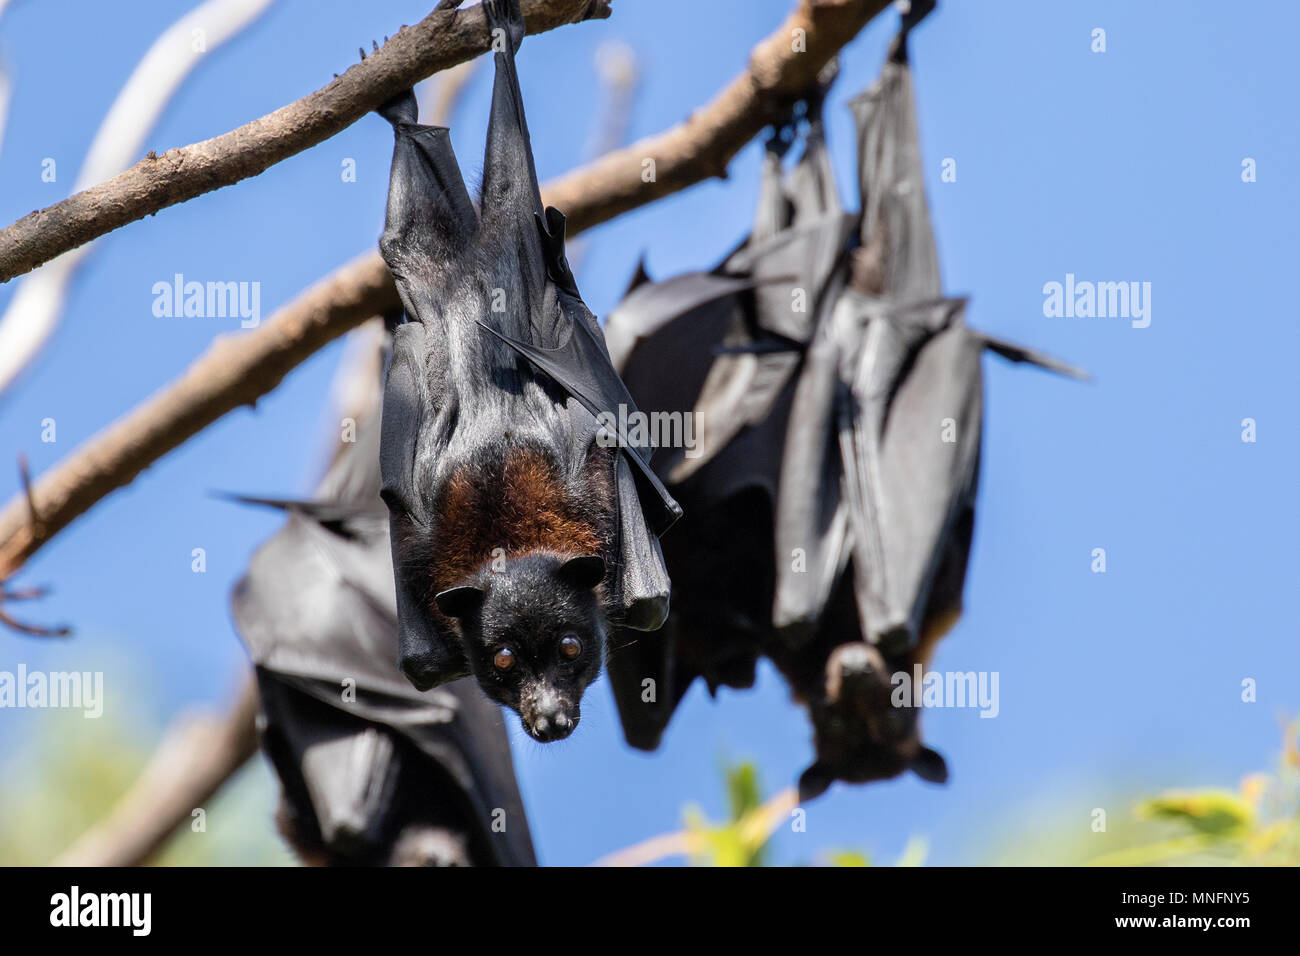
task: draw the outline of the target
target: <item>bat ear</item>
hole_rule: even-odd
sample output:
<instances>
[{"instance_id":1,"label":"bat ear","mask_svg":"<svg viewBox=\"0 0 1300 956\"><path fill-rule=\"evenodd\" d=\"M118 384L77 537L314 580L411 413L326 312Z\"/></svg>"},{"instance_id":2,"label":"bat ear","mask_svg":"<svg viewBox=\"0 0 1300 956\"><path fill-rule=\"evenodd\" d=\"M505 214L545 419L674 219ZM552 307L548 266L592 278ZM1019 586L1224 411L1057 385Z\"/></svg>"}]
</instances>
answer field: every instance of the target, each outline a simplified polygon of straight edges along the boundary
<instances>
[{"instance_id":1,"label":"bat ear","mask_svg":"<svg viewBox=\"0 0 1300 956\"><path fill-rule=\"evenodd\" d=\"M606 572L606 566L603 558L593 555L571 558L564 563L558 571L558 575L563 582L579 590L587 590L595 588L604 579Z\"/></svg>"},{"instance_id":2,"label":"bat ear","mask_svg":"<svg viewBox=\"0 0 1300 956\"><path fill-rule=\"evenodd\" d=\"M435 601L440 611L449 617L459 619L476 610L481 606L484 596L484 591L478 587L466 585L452 588L438 593L435 597Z\"/></svg>"},{"instance_id":3,"label":"bat ear","mask_svg":"<svg viewBox=\"0 0 1300 956\"><path fill-rule=\"evenodd\" d=\"M798 797L800 803L805 803L822 795L834 781L834 776L824 764L819 761L810 766L801 774L798 785Z\"/></svg>"},{"instance_id":4,"label":"bat ear","mask_svg":"<svg viewBox=\"0 0 1300 956\"><path fill-rule=\"evenodd\" d=\"M924 780L937 784L945 784L948 779L948 770L944 758L938 753L930 748L922 746L910 763L909 768Z\"/></svg>"}]
</instances>

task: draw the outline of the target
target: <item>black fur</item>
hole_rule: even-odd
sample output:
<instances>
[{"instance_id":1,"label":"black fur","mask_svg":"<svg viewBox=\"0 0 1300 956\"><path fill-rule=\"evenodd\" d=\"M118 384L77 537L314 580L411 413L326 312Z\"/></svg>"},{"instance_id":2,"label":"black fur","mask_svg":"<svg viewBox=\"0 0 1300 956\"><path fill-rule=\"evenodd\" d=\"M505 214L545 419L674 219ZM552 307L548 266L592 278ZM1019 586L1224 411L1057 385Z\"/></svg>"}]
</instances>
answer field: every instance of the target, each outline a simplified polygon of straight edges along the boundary
<instances>
[{"instance_id":1,"label":"black fur","mask_svg":"<svg viewBox=\"0 0 1300 956\"><path fill-rule=\"evenodd\" d=\"M596 589L605 576L605 562L595 555L567 559L541 553L504 561L501 569L482 572L471 583L437 595L440 609L458 619L469 667L487 696L519 713L524 729L542 743L567 737L578 726L582 693L600 672L608 625ZM509 653L509 667L498 666L496 657L504 651ZM576 640L581 650L569 657L562 650Z\"/></svg>"}]
</instances>

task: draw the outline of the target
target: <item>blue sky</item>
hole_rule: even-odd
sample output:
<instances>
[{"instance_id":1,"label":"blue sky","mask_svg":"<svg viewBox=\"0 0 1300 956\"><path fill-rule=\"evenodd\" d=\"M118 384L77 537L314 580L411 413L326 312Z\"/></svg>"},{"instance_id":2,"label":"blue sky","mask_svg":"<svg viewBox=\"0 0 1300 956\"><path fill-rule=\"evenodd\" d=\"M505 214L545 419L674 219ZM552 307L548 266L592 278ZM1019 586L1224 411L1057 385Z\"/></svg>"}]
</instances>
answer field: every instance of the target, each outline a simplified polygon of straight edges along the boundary
<instances>
[{"instance_id":1,"label":"blue sky","mask_svg":"<svg viewBox=\"0 0 1300 956\"><path fill-rule=\"evenodd\" d=\"M1222 783L1271 764L1280 716L1300 712L1300 651L1293 611L1300 521L1294 360L1300 352L1295 303L1286 292L1300 248L1300 184L1294 52L1300 9L1288 4L947 2L914 35L912 47L927 184L948 292L969 295L972 326L1055 353L1093 372L1085 385L987 359L983 477L964 617L935 658L939 669L1000 672L1001 714L991 721L962 709L926 713L926 740L946 755L953 779L942 789L909 778L859 789L839 786L809 809L807 834L780 833L776 858L805 861L827 846L857 846L888 860L912 834L929 838L931 862L978 862L989 835L1031 805L1086 826L1093 806L1127 813L1115 790ZM147 702L118 698L156 736L180 707L225 699L244 661L228 618L228 592L254 548L278 526L274 516L211 499L214 488L276 494L306 493L318 475L330 417L326 391L341 350L337 343L305 364L254 410L239 410L163 460L59 536L30 563L20 581L54 584L57 594L24 614L77 625L74 640L49 644L0 633L0 668L105 668L108 688L147 687ZM263 315L379 238L392 139L384 122L369 116L335 138L241 184L166 210L102 239L77 278L58 337L0 403L0 494L17 491L15 455L24 450L38 474L168 381L237 321L154 318L151 285L172 276L261 282ZM590 690L580 733L544 748L511 724L523 788L543 862L575 865L678 825L685 802L720 813L719 761L753 757L770 789L790 783L810 758L808 725L769 669L752 692L691 693L654 756L624 746L606 686ZM539 174L546 179L580 163L598 101L592 55L602 40L620 38L637 52L644 72L629 135L648 135L683 119L739 71L752 45L783 20L791 0L615 1L615 17L528 39L519 60ZM173 2L17 2L0 23L0 48L17 85L0 164L0 221L64 198L99 121L141 53L179 13ZM230 130L318 87L355 60L357 48L427 14L429 0L279 1L265 17L194 71L148 140L159 151ZM751 145L733 163L729 180L704 184L591 232L578 283L596 314L608 313L643 251L655 276L712 264L747 231L756 194L759 151ZM1121 319L1045 318L1042 286L1065 278L1152 283L1152 324L1138 330ZM844 199L855 203L852 126L844 103L874 78L897 19L885 14L847 48L827 116ZM452 126L457 152L469 172L479 168L491 73L481 69ZM34 730L34 717L9 713L0 732L0 757ZM207 574L190 572L191 548L207 549ZM58 160L58 182L41 182L42 158ZM40 442L40 421L57 420L57 443ZM1091 572L1092 549L1107 549L1107 573ZM1258 681L1258 702L1240 701L1244 678ZM1258 442L1241 442L1242 419L1257 421ZM340 181L342 159L356 159L357 182ZM943 159L956 160L957 182L940 182ZM1106 53L1090 52L1095 27L1106 29ZM1257 161L1257 182L1241 182L1245 157Z\"/></svg>"}]
</instances>

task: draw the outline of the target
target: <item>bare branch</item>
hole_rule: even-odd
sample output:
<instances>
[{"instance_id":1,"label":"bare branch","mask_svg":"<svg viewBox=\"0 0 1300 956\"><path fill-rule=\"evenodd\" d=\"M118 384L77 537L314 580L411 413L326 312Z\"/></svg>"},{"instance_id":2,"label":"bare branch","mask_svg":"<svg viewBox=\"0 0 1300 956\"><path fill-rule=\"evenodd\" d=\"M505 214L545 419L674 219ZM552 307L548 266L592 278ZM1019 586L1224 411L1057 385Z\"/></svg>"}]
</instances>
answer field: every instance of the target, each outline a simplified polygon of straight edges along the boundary
<instances>
[{"instance_id":1,"label":"bare branch","mask_svg":"<svg viewBox=\"0 0 1300 956\"><path fill-rule=\"evenodd\" d=\"M246 676L234 707L225 715L182 718L170 728L140 777L107 815L84 834L54 862L55 866L129 866L142 864L162 847L169 839L257 750L255 719L258 704L255 681L250 673Z\"/></svg>"},{"instance_id":2,"label":"bare branch","mask_svg":"<svg viewBox=\"0 0 1300 956\"><path fill-rule=\"evenodd\" d=\"M152 153L131 168L109 180L23 218L0 232L0 282L24 273L62 253L166 207L263 172L267 168L334 135L426 76L472 58L488 49L489 40L483 11L475 7L462 12L441 6L414 27L403 28L380 49L314 93L224 135L156 155ZM610 15L609 0L521 0L529 33L539 33L567 23Z\"/></svg>"},{"instance_id":3,"label":"bare branch","mask_svg":"<svg viewBox=\"0 0 1300 956\"><path fill-rule=\"evenodd\" d=\"M596 158L624 144L632 113L632 105L640 80L640 65L632 48L620 41L607 41L596 49L595 66L605 91L604 102L598 111L588 145L584 150L584 158ZM585 237L567 245L566 254L572 271L579 275L588 249Z\"/></svg>"},{"instance_id":4,"label":"bare branch","mask_svg":"<svg viewBox=\"0 0 1300 956\"><path fill-rule=\"evenodd\" d=\"M122 171L138 154L163 111L189 74L208 54L251 24L273 0L208 0L170 25L154 42L132 72L100 124L72 189L83 190ZM0 393L7 389L38 353L59 323L73 277L90 246L86 244L45 264L22 281L0 319ZM198 29L204 33L203 51L195 51L191 34Z\"/></svg>"},{"instance_id":5,"label":"bare branch","mask_svg":"<svg viewBox=\"0 0 1300 956\"><path fill-rule=\"evenodd\" d=\"M888 6L888 0L801 0L783 25L753 50L747 69L707 104L678 126L608 154L597 162L552 183L549 201L564 212L569 221L588 227L712 177L724 176L732 157L767 125L783 116L791 104L816 88L818 71L875 15ZM647 183L643 177L649 160L653 161L653 179Z\"/></svg>"},{"instance_id":6,"label":"bare branch","mask_svg":"<svg viewBox=\"0 0 1300 956\"><path fill-rule=\"evenodd\" d=\"M0 514L0 582L12 576L43 544L109 493L129 483L143 469L228 412L271 391L290 370L322 346L367 319L398 307L400 301L380 256L375 251L360 256L280 309L257 329L236 338L221 338L177 381L92 438L35 483L32 496L44 524L32 526L25 497L14 498ZM543 188L543 201L565 210L571 235L721 171L716 155L731 156L773 118L773 103L792 100L816 88L818 72L888 0L800 0L795 13L751 54L749 69L687 121L659 135L573 171ZM658 181L643 183L640 156L657 157ZM807 52L791 49L801 35Z\"/></svg>"},{"instance_id":7,"label":"bare branch","mask_svg":"<svg viewBox=\"0 0 1300 956\"><path fill-rule=\"evenodd\" d=\"M39 478L31 488L31 506L26 495L16 496L0 517L0 582L8 578L35 551L72 520L110 492L132 481L142 470L229 411L252 403L275 387L290 370L333 339L373 315L399 307L399 301L380 256L370 252L310 288L251 332L234 336L219 336L180 378L75 450L70 458ZM34 507L42 522L34 525L29 516L30 507Z\"/></svg>"}]
</instances>

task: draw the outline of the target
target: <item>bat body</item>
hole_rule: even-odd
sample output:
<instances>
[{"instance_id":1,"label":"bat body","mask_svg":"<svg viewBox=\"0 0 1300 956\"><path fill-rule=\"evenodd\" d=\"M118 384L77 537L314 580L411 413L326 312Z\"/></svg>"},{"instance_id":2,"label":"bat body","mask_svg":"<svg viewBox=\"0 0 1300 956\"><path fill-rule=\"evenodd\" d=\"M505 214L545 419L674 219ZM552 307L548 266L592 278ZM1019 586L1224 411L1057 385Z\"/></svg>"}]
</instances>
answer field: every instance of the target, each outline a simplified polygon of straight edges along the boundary
<instances>
[{"instance_id":1,"label":"bat body","mask_svg":"<svg viewBox=\"0 0 1300 956\"><path fill-rule=\"evenodd\" d=\"M749 239L712 271L651 284L639 269L638 281L606 321L611 352L641 407L695 412L703 450L694 460L679 453L655 461L687 515L664 545L673 584L672 611L663 633L623 645L608 664L626 736L635 747L655 748L678 702L696 676L709 686L749 687L759 656L771 658L811 717L816 758L801 779L801 796L815 797L835 780L866 782L913 770L928 781L946 780L944 760L920 742L917 707L896 705L892 676L927 664L936 642L957 619L973 531L982 417L981 360L985 350L1075 375L1067 365L974 332L962 322L963 299L944 297L926 204L906 50L906 32L933 4L914 3L879 80L851 104L857 126L861 201L858 213L844 214L831 177L816 98L806 106L805 151L786 177L780 157L791 137L779 129L769 141L755 223ZM659 690L652 701L640 690L648 677ZM667 366L676 370L669 383L655 372Z\"/></svg>"},{"instance_id":2,"label":"bat body","mask_svg":"<svg viewBox=\"0 0 1300 956\"><path fill-rule=\"evenodd\" d=\"M382 252L401 294L407 321L397 328L383 405L382 470L396 576L400 666L415 687L425 689L471 674L488 696L518 712L526 732L541 742L565 737L578 724L582 691L599 673L610 626L653 631L667 615L669 583L657 537L681 512L648 463L651 449L599 424L598 415L624 421L636 407L610 360L598 323L583 303L564 255L564 218L555 208L542 209L513 56L525 33L516 0L489 0L484 6L493 35L496 72L479 208L470 201L445 129L417 125L414 96L400 97L380 110L395 128L395 146Z\"/></svg>"},{"instance_id":3,"label":"bat body","mask_svg":"<svg viewBox=\"0 0 1300 956\"><path fill-rule=\"evenodd\" d=\"M287 511L288 524L257 551L232 596L234 619L255 663L261 703L261 741L283 785L278 820L282 831L307 862L331 865L536 865L501 712L468 681L456 681L425 695L414 690L397 668L397 621L386 509L379 497L378 422L361 422L356 444L346 445L319 486L317 501L257 501Z\"/></svg>"}]
</instances>

